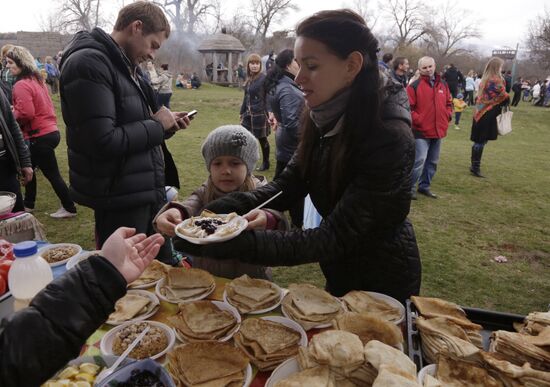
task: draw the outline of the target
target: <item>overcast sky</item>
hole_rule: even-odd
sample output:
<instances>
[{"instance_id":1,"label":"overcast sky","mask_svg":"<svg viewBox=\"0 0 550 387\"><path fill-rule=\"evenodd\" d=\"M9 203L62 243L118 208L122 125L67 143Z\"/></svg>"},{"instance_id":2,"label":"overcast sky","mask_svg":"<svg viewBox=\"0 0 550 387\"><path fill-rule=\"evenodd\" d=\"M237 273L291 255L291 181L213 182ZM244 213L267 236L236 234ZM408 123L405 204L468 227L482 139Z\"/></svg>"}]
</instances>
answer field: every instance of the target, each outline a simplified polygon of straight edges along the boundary
<instances>
[{"instance_id":1,"label":"overcast sky","mask_svg":"<svg viewBox=\"0 0 550 387\"><path fill-rule=\"evenodd\" d=\"M478 43L486 47L501 48L506 46L515 48L516 43L522 44L528 27L528 21L543 13L546 0L460 0L457 4L471 11L471 18L481 18L482 22L478 25L484 37ZM0 16L0 32L31 31L40 31L41 22L51 11L52 0L2 0ZM353 4L352 0L293 0L300 7L299 11L290 13L280 24L277 29L290 29L301 19L319 10L326 9L340 8L348 4ZM221 6L230 14L234 14L235 10L250 6L250 0L223 0ZM125 0L103 0L103 8L109 12L114 20L116 11ZM443 2L438 0L425 0L426 4L435 7ZM370 9L376 10L377 0L369 0Z\"/></svg>"}]
</instances>

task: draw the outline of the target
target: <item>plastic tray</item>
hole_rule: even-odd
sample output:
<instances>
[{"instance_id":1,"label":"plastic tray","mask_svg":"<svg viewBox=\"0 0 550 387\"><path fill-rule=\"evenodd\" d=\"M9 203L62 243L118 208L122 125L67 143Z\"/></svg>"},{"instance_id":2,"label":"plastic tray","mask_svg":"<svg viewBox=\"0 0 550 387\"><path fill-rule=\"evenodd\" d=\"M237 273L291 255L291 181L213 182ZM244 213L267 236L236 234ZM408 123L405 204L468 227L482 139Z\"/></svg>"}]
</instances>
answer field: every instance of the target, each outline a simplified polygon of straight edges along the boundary
<instances>
[{"instance_id":1,"label":"plastic tray","mask_svg":"<svg viewBox=\"0 0 550 387\"><path fill-rule=\"evenodd\" d=\"M513 324L517 322L522 323L524 320L525 316L516 314L505 313L473 308L462 307L465 312L467 317L473 322L482 326L483 330L481 332L484 350L488 350L492 332L498 330L515 331ZM417 366L418 370L422 369L427 363L423 357L421 346L421 337L414 320L418 314L416 307L410 300L406 300L407 339L408 355Z\"/></svg>"}]
</instances>

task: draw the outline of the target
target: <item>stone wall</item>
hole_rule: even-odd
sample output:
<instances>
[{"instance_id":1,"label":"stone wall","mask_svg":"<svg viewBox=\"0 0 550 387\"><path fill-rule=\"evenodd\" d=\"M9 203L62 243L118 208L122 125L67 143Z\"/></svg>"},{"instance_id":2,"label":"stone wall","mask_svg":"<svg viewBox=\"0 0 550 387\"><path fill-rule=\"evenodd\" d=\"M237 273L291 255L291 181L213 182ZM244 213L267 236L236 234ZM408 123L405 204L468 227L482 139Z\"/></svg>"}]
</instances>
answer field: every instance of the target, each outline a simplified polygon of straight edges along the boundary
<instances>
[{"instance_id":1,"label":"stone wall","mask_svg":"<svg viewBox=\"0 0 550 387\"><path fill-rule=\"evenodd\" d=\"M11 44L25 47L31 52L33 56L42 58L42 61L46 55L53 56L63 49L65 45L69 42L73 35L65 35L55 32L33 32L19 31L15 33L0 33L0 47L6 44Z\"/></svg>"}]
</instances>

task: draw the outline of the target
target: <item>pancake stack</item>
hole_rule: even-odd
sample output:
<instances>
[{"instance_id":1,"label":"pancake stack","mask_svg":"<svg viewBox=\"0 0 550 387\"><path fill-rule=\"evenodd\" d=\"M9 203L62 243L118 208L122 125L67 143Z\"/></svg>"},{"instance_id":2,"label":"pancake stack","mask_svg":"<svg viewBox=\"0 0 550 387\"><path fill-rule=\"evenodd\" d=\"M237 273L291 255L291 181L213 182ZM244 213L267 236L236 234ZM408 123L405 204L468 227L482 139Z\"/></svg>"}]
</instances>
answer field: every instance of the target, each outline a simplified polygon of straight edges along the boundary
<instances>
[{"instance_id":1,"label":"pancake stack","mask_svg":"<svg viewBox=\"0 0 550 387\"><path fill-rule=\"evenodd\" d=\"M255 318L243 320L240 330L235 334L234 339L235 343L250 359L255 366L261 371L273 370L278 365L288 358L295 356L298 352L299 343L301 338L301 334L295 330L276 322Z\"/></svg>"},{"instance_id":2,"label":"pancake stack","mask_svg":"<svg viewBox=\"0 0 550 387\"><path fill-rule=\"evenodd\" d=\"M160 292L169 302L178 303L184 302L205 297L213 291L215 287L215 281L213 276L206 271L194 268L170 268L167 273L167 282L161 287Z\"/></svg>"},{"instance_id":3,"label":"pancake stack","mask_svg":"<svg viewBox=\"0 0 550 387\"><path fill-rule=\"evenodd\" d=\"M176 346L168 355L168 361L167 368L177 386L179 387L188 386L219 386L238 387L242 386L246 375L246 369L249 363L247 358L241 351L230 344L210 341L211 342L202 342L192 343Z\"/></svg>"},{"instance_id":4,"label":"pancake stack","mask_svg":"<svg viewBox=\"0 0 550 387\"><path fill-rule=\"evenodd\" d=\"M330 324L333 319L338 315L344 312L343 305L329 293L310 284L291 284L288 288L289 292L284 298L282 302L282 310L285 315L300 324L306 331L324 324Z\"/></svg>"},{"instance_id":5,"label":"pancake stack","mask_svg":"<svg viewBox=\"0 0 550 387\"><path fill-rule=\"evenodd\" d=\"M244 314L265 309L277 304L280 300L281 294L281 289L269 281L260 279L252 279L246 274L233 280L226 285L226 296L229 303L238 309L239 313Z\"/></svg>"},{"instance_id":6,"label":"pancake stack","mask_svg":"<svg viewBox=\"0 0 550 387\"><path fill-rule=\"evenodd\" d=\"M179 311L177 315L168 317L169 323L174 327L180 340L190 342L210 340L217 340L226 336L238 328L238 323L236 317L228 311L219 309L215 304L210 301L202 300L179 305Z\"/></svg>"}]
</instances>

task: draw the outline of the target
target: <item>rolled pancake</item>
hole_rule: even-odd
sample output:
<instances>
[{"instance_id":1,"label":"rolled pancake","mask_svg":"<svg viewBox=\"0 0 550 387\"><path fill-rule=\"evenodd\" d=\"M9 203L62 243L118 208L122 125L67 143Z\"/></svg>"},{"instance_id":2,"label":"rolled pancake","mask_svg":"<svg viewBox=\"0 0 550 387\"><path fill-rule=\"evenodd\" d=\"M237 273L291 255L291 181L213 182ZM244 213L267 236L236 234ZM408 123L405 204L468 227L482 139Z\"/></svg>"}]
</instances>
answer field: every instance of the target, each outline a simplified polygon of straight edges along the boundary
<instances>
[{"instance_id":1,"label":"rolled pancake","mask_svg":"<svg viewBox=\"0 0 550 387\"><path fill-rule=\"evenodd\" d=\"M407 356L401 351L376 340L371 340L365 345L364 352L366 361L372 365L378 371L383 364L391 364L410 375L415 376L417 371L416 366L408 356Z\"/></svg>"},{"instance_id":2,"label":"rolled pancake","mask_svg":"<svg viewBox=\"0 0 550 387\"><path fill-rule=\"evenodd\" d=\"M383 365L380 370L377 377L371 387L422 387L417 381L415 377L402 372L396 367L389 365Z\"/></svg>"},{"instance_id":3,"label":"rolled pancake","mask_svg":"<svg viewBox=\"0 0 550 387\"><path fill-rule=\"evenodd\" d=\"M336 330L328 330L313 336L307 349L316 362L334 367L353 367L357 368L364 362L364 348L362 343L358 336L348 332Z\"/></svg>"},{"instance_id":4,"label":"rolled pancake","mask_svg":"<svg viewBox=\"0 0 550 387\"><path fill-rule=\"evenodd\" d=\"M471 363L451 358L444 355L440 355L436 373L436 377L445 387L503 387L504 385L489 374L487 370L481 367Z\"/></svg>"}]
</instances>

